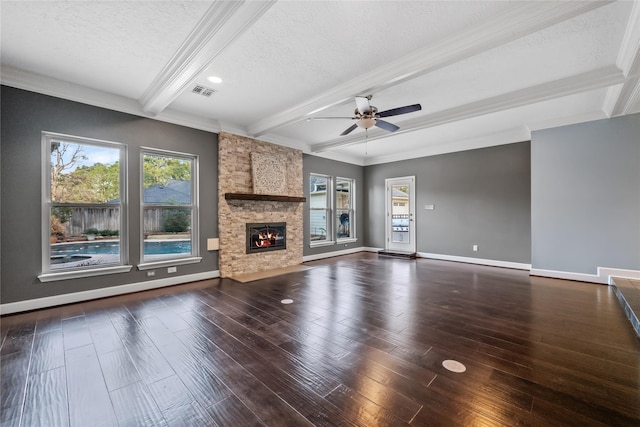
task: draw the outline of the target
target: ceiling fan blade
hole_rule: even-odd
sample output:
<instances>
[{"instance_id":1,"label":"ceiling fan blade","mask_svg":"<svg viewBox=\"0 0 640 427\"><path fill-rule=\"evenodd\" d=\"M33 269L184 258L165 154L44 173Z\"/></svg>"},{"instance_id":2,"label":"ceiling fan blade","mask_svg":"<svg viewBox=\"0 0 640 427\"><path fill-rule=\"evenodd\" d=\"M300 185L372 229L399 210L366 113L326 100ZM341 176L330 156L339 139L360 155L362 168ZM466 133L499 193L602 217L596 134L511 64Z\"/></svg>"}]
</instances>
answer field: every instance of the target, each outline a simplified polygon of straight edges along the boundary
<instances>
[{"instance_id":1,"label":"ceiling fan blade","mask_svg":"<svg viewBox=\"0 0 640 427\"><path fill-rule=\"evenodd\" d=\"M410 113L416 111L421 111L421 104L415 104L413 105L405 106L383 111L376 114L376 117L386 117L404 114Z\"/></svg>"},{"instance_id":2,"label":"ceiling fan blade","mask_svg":"<svg viewBox=\"0 0 640 427\"><path fill-rule=\"evenodd\" d=\"M398 130L400 128L399 127L391 123L381 120L377 119L375 125L376 126L390 132L394 132Z\"/></svg>"},{"instance_id":3,"label":"ceiling fan blade","mask_svg":"<svg viewBox=\"0 0 640 427\"><path fill-rule=\"evenodd\" d=\"M356 101L357 108L360 114L366 114L370 112L371 108L368 97L356 96L355 99L355 103Z\"/></svg>"},{"instance_id":4,"label":"ceiling fan blade","mask_svg":"<svg viewBox=\"0 0 640 427\"><path fill-rule=\"evenodd\" d=\"M355 129L357 128L357 124L354 124L348 128L343 132L342 131L341 136L344 136L350 133Z\"/></svg>"}]
</instances>

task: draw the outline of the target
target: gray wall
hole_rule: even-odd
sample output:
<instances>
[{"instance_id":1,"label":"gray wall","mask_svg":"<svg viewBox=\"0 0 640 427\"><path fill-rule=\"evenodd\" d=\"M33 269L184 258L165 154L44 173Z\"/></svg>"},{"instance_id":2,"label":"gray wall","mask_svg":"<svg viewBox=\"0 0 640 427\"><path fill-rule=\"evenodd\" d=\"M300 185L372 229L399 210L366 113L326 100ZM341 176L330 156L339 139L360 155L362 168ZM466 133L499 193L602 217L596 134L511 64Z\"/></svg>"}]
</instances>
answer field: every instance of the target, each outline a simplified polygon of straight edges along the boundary
<instances>
[{"instance_id":1,"label":"gray wall","mask_svg":"<svg viewBox=\"0 0 640 427\"><path fill-rule=\"evenodd\" d=\"M355 179L356 183L356 234L357 242L351 243L343 243L327 246L310 248L310 234L308 224L310 219L309 202L304 204L304 217L303 221L304 227L304 245L303 256L326 253L363 246L363 235L366 229L366 220L363 213L366 211L363 194L365 190L363 175L363 167L347 163L327 159L310 155L304 154L303 157L304 196L309 200L309 175L312 173L322 174L332 176L335 184L336 177L349 178Z\"/></svg>"},{"instance_id":2,"label":"gray wall","mask_svg":"<svg viewBox=\"0 0 640 427\"><path fill-rule=\"evenodd\" d=\"M200 160L200 253L203 258L202 263L178 266L178 273L171 276L218 270L217 252L206 251L206 237L217 237L217 134L192 129L3 86L1 100L1 231L1 302L5 303L147 281L146 273L135 268L129 273L45 283L40 283L36 276L41 273L41 131L47 131L120 142L128 145L129 211L129 245L130 263L136 265L140 260L140 210L137 202L140 198L139 165L140 147L145 146L197 154ZM158 269L154 279L160 279L167 276L166 269Z\"/></svg>"},{"instance_id":3,"label":"gray wall","mask_svg":"<svg viewBox=\"0 0 640 427\"><path fill-rule=\"evenodd\" d=\"M640 114L532 132L532 268L539 269L592 274L597 273L597 267L605 267L640 270Z\"/></svg>"},{"instance_id":4,"label":"gray wall","mask_svg":"<svg viewBox=\"0 0 640 427\"><path fill-rule=\"evenodd\" d=\"M506 145L370 166L365 167L365 203L367 208L365 246L384 247L385 179L412 175L416 176L416 225L417 251L429 253L524 263L530 263L530 142L524 142ZM435 204L435 210L424 210L426 204ZM474 244L479 245L479 252L471 251Z\"/></svg>"}]
</instances>

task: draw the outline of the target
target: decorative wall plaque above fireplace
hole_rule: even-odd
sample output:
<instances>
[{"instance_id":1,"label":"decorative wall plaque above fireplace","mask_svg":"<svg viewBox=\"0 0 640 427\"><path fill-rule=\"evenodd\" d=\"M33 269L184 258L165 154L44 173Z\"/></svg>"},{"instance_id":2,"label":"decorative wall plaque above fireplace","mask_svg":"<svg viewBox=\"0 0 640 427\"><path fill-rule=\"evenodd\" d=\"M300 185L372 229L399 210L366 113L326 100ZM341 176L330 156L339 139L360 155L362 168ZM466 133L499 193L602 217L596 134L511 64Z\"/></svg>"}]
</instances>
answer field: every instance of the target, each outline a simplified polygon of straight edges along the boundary
<instances>
[{"instance_id":1,"label":"decorative wall plaque above fireplace","mask_svg":"<svg viewBox=\"0 0 640 427\"><path fill-rule=\"evenodd\" d=\"M251 153L253 188L255 194L283 194L287 191L286 180L286 157L282 155Z\"/></svg>"},{"instance_id":2,"label":"decorative wall plaque above fireplace","mask_svg":"<svg viewBox=\"0 0 640 427\"><path fill-rule=\"evenodd\" d=\"M246 254L286 249L286 222L280 222L278 223L246 223Z\"/></svg>"}]
</instances>

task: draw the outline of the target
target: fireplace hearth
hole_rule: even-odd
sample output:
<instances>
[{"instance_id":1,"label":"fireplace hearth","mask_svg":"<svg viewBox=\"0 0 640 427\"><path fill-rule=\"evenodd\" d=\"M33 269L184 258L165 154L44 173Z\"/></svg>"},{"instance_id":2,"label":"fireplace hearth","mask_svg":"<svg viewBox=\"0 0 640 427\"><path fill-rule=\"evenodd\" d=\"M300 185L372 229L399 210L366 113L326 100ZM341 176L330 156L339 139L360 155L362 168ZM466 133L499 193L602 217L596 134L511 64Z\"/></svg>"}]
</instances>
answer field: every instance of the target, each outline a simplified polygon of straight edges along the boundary
<instances>
[{"instance_id":1,"label":"fireplace hearth","mask_svg":"<svg viewBox=\"0 0 640 427\"><path fill-rule=\"evenodd\" d=\"M246 252L247 254L286 249L286 222L281 222L277 223L246 223Z\"/></svg>"}]
</instances>

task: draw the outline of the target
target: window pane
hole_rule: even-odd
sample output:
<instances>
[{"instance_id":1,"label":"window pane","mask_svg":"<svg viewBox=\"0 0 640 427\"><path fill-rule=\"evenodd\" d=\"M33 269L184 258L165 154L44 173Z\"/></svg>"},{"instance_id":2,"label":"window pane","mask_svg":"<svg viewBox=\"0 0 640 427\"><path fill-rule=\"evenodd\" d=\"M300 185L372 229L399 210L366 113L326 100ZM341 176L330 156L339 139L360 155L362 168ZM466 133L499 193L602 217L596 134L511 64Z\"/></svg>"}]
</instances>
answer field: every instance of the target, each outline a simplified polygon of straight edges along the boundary
<instances>
[{"instance_id":1,"label":"window pane","mask_svg":"<svg viewBox=\"0 0 640 427\"><path fill-rule=\"evenodd\" d=\"M179 158L154 154L145 154L143 157L144 193L143 197L145 204L165 205L186 205L188 206L192 204L192 196L191 192L192 186L191 180L192 170L192 159Z\"/></svg>"},{"instance_id":2,"label":"window pane","mask_svg":"<svg viewBox=\"0 0 640 427\"><path fill-rule=\"evenodd\" d=\"M392 242L397 243L405 243L409 242L409 211L408 202L409 198L408 193L408 187L404 185L392 185L392 198L393 202L392 209Z\"/></svg>"},{"instance_id":3,"label":"window pane","mask_svg":"<svg viewBox=\"0 0 640 427\"><path fill-rule=\"evenodd\" d=\"M353 216L354 218L353 211L354 207L353 200L353 191L354 183L353 179L341 178L337 178L336 181L335 197L336 209L336 238L339 239L354 238Z\"/></svg>"},{"instance_id":4,"label":"window pane","mask_svg":"<svg viewBox=\"0 0 640 427\"><path fill-rule=\"evenodd\" d=\"M310 208L328 208L327 197L327 187L328 181L327 177L323 177L314 175L311 175L310 180Z\"/></svg>"},{"instance_id":5,"label":"window pane","mask_svg":"<svg viewBox=\"0 0 640 427\"><path fill-rule=\"evenodd\" d=\"M336 181L336 209L352 209L351 194L351 180L345 180L338 178Z\"/></svg>"},{"instance_id":6,"label":"window pane","mask_svg":"<svg viewBox=\"0 0 640 427\"><path fill-rule=\"evenodd\" d=\"M120 263L120 207L93 208L64 206L66 207L52 207L50 218L51 225L50 254L50 270L89 267Z\"/></svg>"},{"instance_id":7,"label":"window pane","mask_svg":"<svg viewBox=\"0 0 640 427\"><path fill-rule=\"evenodd\" d=\"M151 261L164 258L173 258L192 254L192 212L190 208L151 208L144 209L144 261Z\"/></svg>"},{"instance_id":8,"label":"window pane","mask_svg":"<svg viewBox=\"0 0 640 427\"><path fill-rule=\"evenodd\" d=\"M329 228L329 211L326 209L311 209L310 214L310 238L311 242L318 241L324 241L328 240L327 231Z\"/></svg>"},{"instance_id":9,"label":"window pane","mask_svg":"<svg viewBox=\"0 0 640 427\"><path fill-rule=\"evenodd\" d=\"M51 201L55 203L119 203L120 173L119 157L121 149L110 147L52 140L50 147Z\"/></svg>"},{"instance_id":10,"label":"window pane","mask_svg":"<svg viewBox=\"0 0 640 427\"><path fill-rule=\"evenodd\" d=\"M349 238L353 237L352 234L351 220L352 218L352 210L336 209L337 217L337 222L336 220L337 228L337 239L345 238Z\"/></svg>"}]
</instances>

